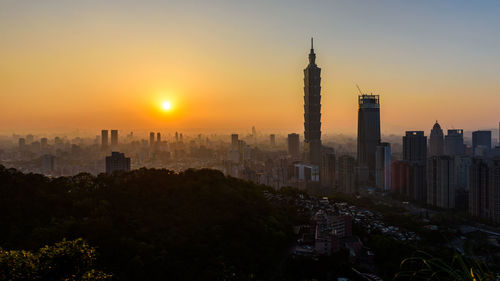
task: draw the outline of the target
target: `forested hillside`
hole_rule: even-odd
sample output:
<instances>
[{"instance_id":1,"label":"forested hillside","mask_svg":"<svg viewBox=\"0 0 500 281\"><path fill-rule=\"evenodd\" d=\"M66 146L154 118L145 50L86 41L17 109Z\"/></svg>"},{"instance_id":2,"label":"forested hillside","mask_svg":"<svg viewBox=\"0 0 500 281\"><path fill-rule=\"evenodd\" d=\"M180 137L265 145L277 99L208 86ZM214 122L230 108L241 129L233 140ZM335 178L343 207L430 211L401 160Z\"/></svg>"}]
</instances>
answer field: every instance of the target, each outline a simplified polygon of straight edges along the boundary
<instances>
[{"instance_id":1,"label":"forested hillside","mask_svg":"<svg viewBox=\"0 0 500 281\"><path fill-rule=\"evenodd\" d=\"M143 169L110 175L102 174L96 177L87 174L51 179L37 174L25 174L0 166L0 247L4 250L22 250L36 251L46 245L52 245L65 239L71 240L82 238L97 251L95 268L111 274L118 280L229 280L233 279L264 280L272 275L293 240L293 226L298 218L294 207L287 204L270 203L263 196L264 187L233 178L225 177L221 172L210 170L188 170L178 174L167 170Z\"/></svg>"}]
</instances>

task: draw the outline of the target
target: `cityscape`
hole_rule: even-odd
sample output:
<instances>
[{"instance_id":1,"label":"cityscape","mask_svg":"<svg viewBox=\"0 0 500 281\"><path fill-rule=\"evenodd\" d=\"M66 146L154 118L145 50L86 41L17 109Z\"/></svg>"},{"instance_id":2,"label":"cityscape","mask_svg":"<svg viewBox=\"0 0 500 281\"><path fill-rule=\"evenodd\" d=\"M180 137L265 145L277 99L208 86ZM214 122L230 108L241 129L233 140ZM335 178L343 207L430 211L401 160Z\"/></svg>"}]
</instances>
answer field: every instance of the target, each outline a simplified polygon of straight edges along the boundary
<instances>
[{"instance_id":1,"label":"cityscape","mask_svg":"<svg viewBox=\"0 0 500 281\"><path fill-rule=\"evenodd\" d=\"M301 74L299 95L289 94L260 101L263 109L269 103L279 111L280 105L292 102L301 106L291 117L281 116L291 124L280 128L264 127L266 113L253 106L258 116L246 115L246 107L241 109L244 119L255 124L214 129L205 123L206 129L169 125L183 105L173 96L155 101L161 125L135 128L110 122L97 123L98 129L74 127L65 132L7 125L0 127L0 195L3 209L0 225L5 231L0 237L0 280L411 280L500 280L500 120L496 111L476 125L451 125L446 110L439 116L430 116L415 103L413 115L416 123L395 120L398 114L384 115L389 110L383 90L365 91L371 85L352 82L347 96L351 116L356 116L357 126L350 126L350 134L324 125L333 112L343 110L323 101L334 93L324 90L334 75L340 76L341 68L327 64L323 47L324 37L304 34L300 49L305 51L293 55L301 60L302 68L292 70ZM481 96L471 96L470 106L449 101L448 107L476 106ZM391 96L393 103L406 105L412 101L402 93L400 97ZM495 94L488 102L495 109L500 105L499 95ZM395 123L408 125L400 130L392 129ZM64 122L65 115L55 116L54 122ZM87 253L85 259L69 252ZM35 111L30 118L38 119Z\"/></svg>"}]
</instances>

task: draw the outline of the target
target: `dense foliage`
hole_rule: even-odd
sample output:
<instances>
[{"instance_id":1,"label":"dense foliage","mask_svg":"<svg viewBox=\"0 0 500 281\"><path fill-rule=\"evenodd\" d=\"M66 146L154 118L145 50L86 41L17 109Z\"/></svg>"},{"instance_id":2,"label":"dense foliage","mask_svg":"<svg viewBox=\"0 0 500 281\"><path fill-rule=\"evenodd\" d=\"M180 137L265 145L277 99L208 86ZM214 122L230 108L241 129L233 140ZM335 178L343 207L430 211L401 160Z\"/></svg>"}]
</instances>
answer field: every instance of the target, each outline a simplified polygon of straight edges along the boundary
<instances>
[{"instance_id":1,"label":"dense foliage","mask_svg":"<svg viewBox=\"0 0 500 281\"><path fill-rule=\"evenodd\" d=\"M46 246L35 252L14 250L6 251L0 249L0 280L99 280L111 280L112 276L101 271L92 268L96 261L96 253L95 249L91 247L82 239L77 239L73 241L62 241L53 246Z\"/></svg>"},{"instance_id":2,"label":"dense foliage","mask_svg":"<svg viewBox=\"0 0 500 281\"><path fill-rule=\"evenodd\" d=\"M273 272L284 257L293 238L294 208L267 201L262 192L266 188L233 178L225 177L221 172L210 170L188 170L179 174L166 170L144 169L110 175L102 174L96 177L86 174L50 179L41 175L25 174L0 166L0 247L7 250L24 249L34 251L48 244L53 244L64 239L83 238L99 252L98 268L120 280L199 280L266 279Z\"/></svg>"}]
</instances>

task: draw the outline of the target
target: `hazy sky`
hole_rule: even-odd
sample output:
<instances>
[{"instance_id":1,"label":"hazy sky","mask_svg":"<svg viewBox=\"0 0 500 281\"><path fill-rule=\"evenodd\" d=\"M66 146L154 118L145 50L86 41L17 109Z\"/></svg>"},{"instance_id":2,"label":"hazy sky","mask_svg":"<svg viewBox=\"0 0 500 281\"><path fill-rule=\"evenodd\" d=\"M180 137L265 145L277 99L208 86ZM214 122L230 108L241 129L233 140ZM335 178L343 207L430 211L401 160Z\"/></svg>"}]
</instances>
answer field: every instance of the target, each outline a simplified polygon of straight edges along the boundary
<instances>
[{"instance_id":1,"label":"hazy sky","mask_svg":"<svg viewBox=\"0 0 500 281\"><path fill-rule=\"evenodd\" d=\"M173 128L203 128L233 131L249 130L253 124L259 129L303 132L303 69L307 65L310 37L314 36L318 64L322 69L322 120L324 133L355 133L357 121L357 83L364 91L381 94L382 132L401 134L405 130L419 129L428 132L437 118L443 128L495 128L500 120L500 1L460 1L456 0L412 1L351 0L339 1L130 1L48 1L0 0L0 133L33 131L114 128L122 129ZM174 108L168 113L161 111L161 102L170 100Z\"/></svg>"}]
</instances>

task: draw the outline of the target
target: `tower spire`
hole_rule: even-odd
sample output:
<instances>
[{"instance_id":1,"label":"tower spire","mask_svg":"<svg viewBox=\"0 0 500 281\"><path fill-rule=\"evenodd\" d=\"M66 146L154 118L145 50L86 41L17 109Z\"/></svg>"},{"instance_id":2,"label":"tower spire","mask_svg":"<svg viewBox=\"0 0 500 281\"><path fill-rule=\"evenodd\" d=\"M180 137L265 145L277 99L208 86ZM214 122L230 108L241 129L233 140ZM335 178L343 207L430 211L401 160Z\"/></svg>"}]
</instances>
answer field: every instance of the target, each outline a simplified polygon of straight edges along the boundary
<instances>
[{"instance_id":1,"label":"tower spire","mask_svg":"<svg viewBox=\"0 0 500 281\"><path fill-rule=\"evenodd\" d=\"M313 37L311 37L311 47L309 56L309 60L310 64L315 65L315 59L316 57L314 52L313 43Z\"/></svg>"}]
</instances>

